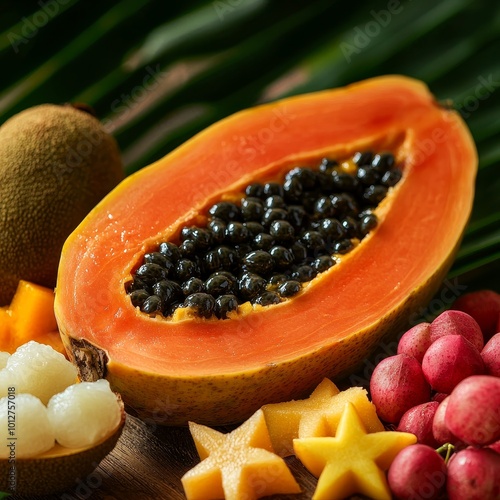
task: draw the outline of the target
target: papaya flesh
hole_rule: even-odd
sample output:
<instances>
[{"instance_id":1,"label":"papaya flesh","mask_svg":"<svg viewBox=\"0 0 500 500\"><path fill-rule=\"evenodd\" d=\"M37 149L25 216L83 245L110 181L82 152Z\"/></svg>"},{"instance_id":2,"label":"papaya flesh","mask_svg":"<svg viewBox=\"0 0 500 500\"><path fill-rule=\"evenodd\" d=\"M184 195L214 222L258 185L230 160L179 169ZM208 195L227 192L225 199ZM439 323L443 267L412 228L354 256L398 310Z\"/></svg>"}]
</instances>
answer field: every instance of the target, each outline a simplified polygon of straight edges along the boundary
<instances>
[{"instance_id":1,"label":"papaya flesh","mask_svg":"<svg viewBox=\"0 0 500 500\"><path fill-rule=\"evenodd\" d=\"M154 164L125 179L86 218L65 242L60 262L55 301L56 316L65 347L78 366L83 380L104 376L138 415L165 425L184 425L189 419L209 426L240 422L264 404L300 398L312 390L324 377L338 378L351 372L364 361L383 338L406 327L411 314L428 302L441 283L452 262L471 211L477 165L476 149L467 127L456 113L440 106L423 83L401 76L386 76L365 81L347 87L295 97L243 111L214 124ZM174 236L227 194L240 191L252 182L274 179L293 166L317 164L321 158L345 158L360 150L392 151L404 176L376 209L379 225L358 246L289 301L267 307L249 307L227 320L191 318L176 322L150 316L133 307L125 288L142 255Z\"/></svg>"}]
</instances>

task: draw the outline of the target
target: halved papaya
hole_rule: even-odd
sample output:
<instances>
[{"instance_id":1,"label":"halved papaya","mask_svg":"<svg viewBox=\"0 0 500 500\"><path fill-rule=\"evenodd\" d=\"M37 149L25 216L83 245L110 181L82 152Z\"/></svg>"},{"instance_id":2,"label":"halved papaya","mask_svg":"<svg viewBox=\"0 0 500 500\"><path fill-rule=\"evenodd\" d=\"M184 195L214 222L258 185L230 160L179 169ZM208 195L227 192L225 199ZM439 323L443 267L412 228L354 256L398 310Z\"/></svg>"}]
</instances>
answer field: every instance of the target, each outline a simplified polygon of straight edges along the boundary
<instances>
[{"instance_id":1,"label":"halved papaya","mask_svg":"<svg viewBox=\"0 0 500 500\"><path fill-rule=\"evenodd\" d=\"M65 346L80 368L82 379L105 377L139 415L167 425L185 424L188 420L215 426L244 420L263 404L302 397L325 377L338 378L358 367L385 335L394 334L406 326L410 315L431 299L450 266L472 209L477 160L473 139L458 114L440 105L422 83L399 75L371 79L343 88L294 97L237 113L206 129L164 158L124 180L86 218L64 244L56 289L55 313ZM379 224L360 244L291 299L267 307L249 306L225 320L180 316L181 320L146 314L133 305L126 290L142 256L163 241L177 237L182 227L199 220L216 201L231 198L251 182L276 179L293 166L317 164L322 158L345 158L359 150L392 151L403 172L402 178L376 209Z\"/></svg>"}]
</instances>

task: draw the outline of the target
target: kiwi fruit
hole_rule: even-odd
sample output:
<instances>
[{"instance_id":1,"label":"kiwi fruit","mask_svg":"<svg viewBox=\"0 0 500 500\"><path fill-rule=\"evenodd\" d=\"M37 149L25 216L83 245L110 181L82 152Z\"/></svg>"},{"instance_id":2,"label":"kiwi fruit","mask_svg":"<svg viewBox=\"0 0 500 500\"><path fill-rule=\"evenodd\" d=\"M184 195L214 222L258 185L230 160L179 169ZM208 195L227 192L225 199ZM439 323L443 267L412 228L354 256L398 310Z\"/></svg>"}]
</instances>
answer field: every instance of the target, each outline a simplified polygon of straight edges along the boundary
<instances>
[{"instance_id":1,"label":"kiwi fruit","mask_svg":"<svg viewBox=\"0 0 500 500\"><path fill-rule=\"evenodd\" d=\"M7 120L0 129L0 306L10 303L20 278L50 288L55 286L58 265L63 242L97 203L124 178L124 171L117 143L85 105L67 105L43 104L25 110Z\"/></svg>"}]
</instances>

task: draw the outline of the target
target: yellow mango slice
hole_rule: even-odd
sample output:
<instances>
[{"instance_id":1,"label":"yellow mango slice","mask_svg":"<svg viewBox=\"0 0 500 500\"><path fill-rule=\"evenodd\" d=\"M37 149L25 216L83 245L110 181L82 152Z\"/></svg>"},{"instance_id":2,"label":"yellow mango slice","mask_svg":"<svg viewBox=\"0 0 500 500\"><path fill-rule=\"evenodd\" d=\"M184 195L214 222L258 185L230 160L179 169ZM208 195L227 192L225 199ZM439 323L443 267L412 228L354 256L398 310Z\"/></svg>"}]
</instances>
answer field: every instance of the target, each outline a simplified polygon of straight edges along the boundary
<instances>
[{"instance_id":1,"label":"yellow mango slice","mask_svg":"<svg viewBox=\"0 0 500 500\"><path fill-rule=\"evenodd\" d=\"M17 348L31 340L35 340L40 343L49 345L59 352L66 355L59 333L54 311L54 290L26 281L21 280L10 305L0 308L0 351L13 353Z\"/></svg>"},{"instance_id":2,"label":"yellow mango slice","mask_svg":"<svg viewBox=\"0 0 500 500\"><path fill-rule=\"evenodd\" d=\"M300 493L300 488L283 459L274 454L262 410L258 411L232 432L225 434L205 426L190 422L189 427L199 456L202 461L184 475L181 479L187 500L208 500L224 498L228 500L252 500L275 494Z\"/></svg>"},{"instance_id":3,"label":"yellow mango slice","mask_svg":"<svg viewBox=\"0 0 500 500\"><path fill-rule=\"evenodd\" d=\"M387 482L385 472L389 467L396 455L404 448L416 442L417 438L414 434L392 431L385 431L368 433L354 405L348 401L344 407L335 437L314 437L295 439L293 443L295 453L298 458L313 475L319 478L312 500L333 500L346 498L356 494L363 494L375 500L391 500L392 496Z\"/></svg>"},{"instance_id":4,"label":"yellow mango slice","mask_svg":"<svg viewBox=\"0 0 500 500\"><path fill-rule=\"evenodd\" d=\"M0 351L7 352L11 352L12 336L11 332L12 328L11 323L12 323L10 311L5 306L0 309Z\"/></svg>"},{"instance_id":5,"label":"yellow mango slice","mask_svg":"<svg viewBox=\"0 0 500 500\"><path fill-rule=\"evenodd\" d=\"M376 413L376 408L368 399L367 391L360 387L353 387L341 392L331 380L325 378L307 399L266 405L262 407L273 446L277 454L281 456L293 455L293 439L299 438L329 436L335 435L336 430L346 403L350 402L354 404L368 432L377 432L385 430Z\"/></svg>"},{"instance_id":6,"label":"yellow mango slice","mask_svg":"<svg viewBox=\"0 0 500 500\"><path fill-rule=\"evenodd\" d=\"M10 306L11 314L13 319L14 335L14 341L16 345L20 345L32 340L37 339L40 335L57 330L57 324L54 312L54 291L50 289L22 280L21 279L15 294Z\"/></svg>"}]
</instances>

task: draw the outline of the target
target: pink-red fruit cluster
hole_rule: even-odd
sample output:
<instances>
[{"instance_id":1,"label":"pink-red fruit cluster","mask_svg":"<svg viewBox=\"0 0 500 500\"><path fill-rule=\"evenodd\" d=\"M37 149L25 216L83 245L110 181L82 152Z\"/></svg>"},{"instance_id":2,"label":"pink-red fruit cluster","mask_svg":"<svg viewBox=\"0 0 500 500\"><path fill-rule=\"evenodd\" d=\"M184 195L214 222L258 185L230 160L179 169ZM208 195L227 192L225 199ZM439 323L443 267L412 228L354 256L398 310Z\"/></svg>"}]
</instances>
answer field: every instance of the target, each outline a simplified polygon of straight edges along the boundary
<instances>
[{"instance_id":1,"label":"pink-red fruit cluster","mask_svg":"<svg viewBox=\"0 0 500 500\"><path fill-rule=\"evenodd\" d=\"M463 295L453 303L452 309L462 311L473 317L479 325L482 331L485 341L487 341L496 333L500 332L500 295L494 291L490 290L480 290Z\"/></svg>"},{"instance_id":2,"label":"pink-red fruit cluster","mask_svg":"<svg viewBox=\"0 0 500 500\"><path fill-rule=\"evenodd\" d=\"M387 423L398 424L405 413L413 407L432 401L433 394L441 394L440 399L444 399L460 381L472 375L485 374L485 366L480 353L484 343L480 327L470 315L460 311L445 311L431 323L423 323L412 328L403 335L398 345L398 354L384 359L375 368L370 381L370 391L372 400L376 407L379 417Z\"/></svg>"},{"instance_id":3,"label":"pink-red fruit cluster","mask_svg":"<svg viewBox=\"0 0 500 500\"><path fill-rule=\"evenodd\" d=\"M443 312L431 323L421 323L408 330L400 339L396 355L386 358L377 365L370 380L370 393L380 418L387 423L396 425L398 431L411 432L417 436L418 444L406 448L396 457L388 473L388 481L395 498L434 499L442 498L445 491L450 500L479 500L500 498L500 295L490 290L468 293L456 301L452 310ZM447 466L435 448L449 442L456 448Z\"/></svg>"}]
</instances>

